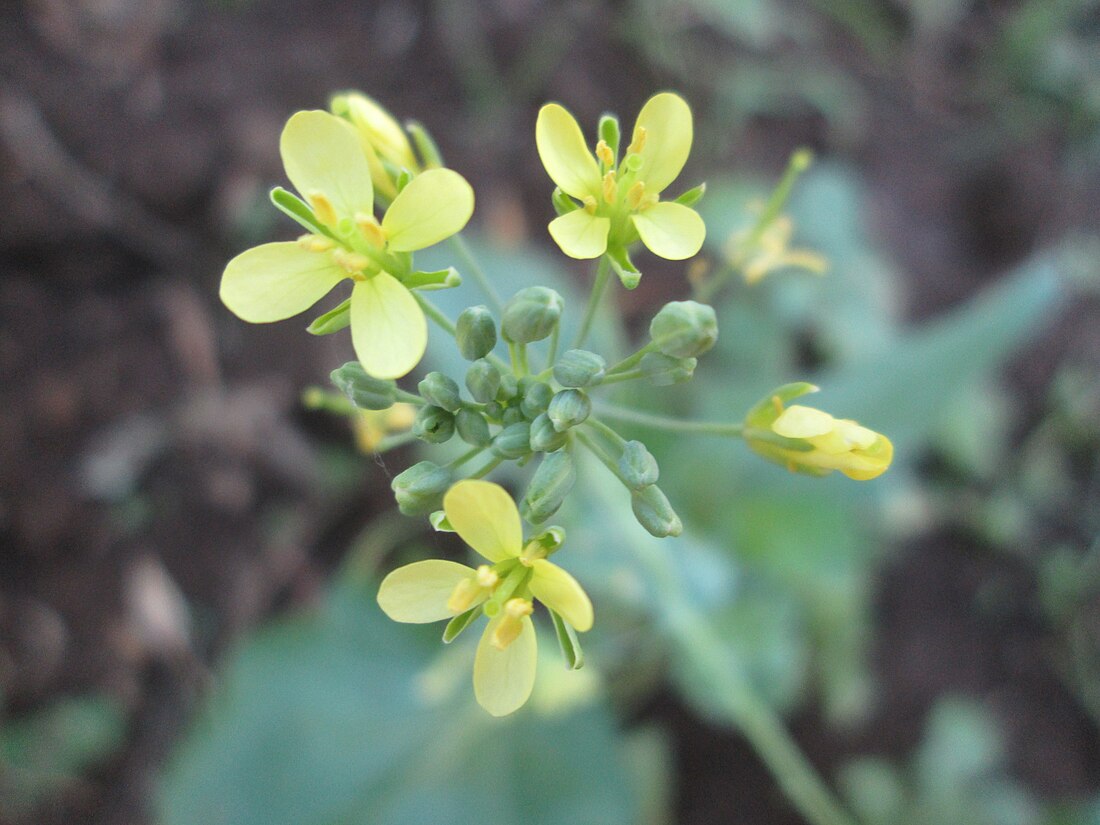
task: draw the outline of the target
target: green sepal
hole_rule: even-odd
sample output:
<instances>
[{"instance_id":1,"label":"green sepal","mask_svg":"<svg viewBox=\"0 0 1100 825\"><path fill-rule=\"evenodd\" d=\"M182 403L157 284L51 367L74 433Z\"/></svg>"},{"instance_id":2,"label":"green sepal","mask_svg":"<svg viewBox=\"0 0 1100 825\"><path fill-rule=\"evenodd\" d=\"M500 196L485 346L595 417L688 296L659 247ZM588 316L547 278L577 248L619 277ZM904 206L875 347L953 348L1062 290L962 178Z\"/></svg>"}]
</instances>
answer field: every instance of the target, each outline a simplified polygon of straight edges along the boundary
<instances>
[{"instance_id":1,"label":"green sepal","mask_svg":"<svg viewBox=\"0 0 1100 825\"><path fill-rule=\"evenodd\" d=\"M453 288L461 285L463 279L454 267L448 267L447 269L435 271L414 271L401 280L408 289L420 289L426 291L430 291Z\"/></svg>"},{"instance_id":2,"label":"green sepal","mask_svg":"<svg viewBox=\"0 0 1100 825\"><path fill-rule=\"evenodd\" d=\"M575 630L554 611L548 609L554 626L555 632L567 670L580 670L584 664L584 655Z\"/></svg>"},{"instance_id":3,"label":"green sepal","mask_svg":"<svg viewBox=\"0 0 1100 825\"><path fill-rule=\"evenodd\" d=\"M398 194L410 183L413 178L413 174L406 168L401 168L396 177L395 186Z\"/></svg>"},{"instance_id":4,"label":"green sepal","mask_svg":"<svg viewBox=\"0 0 1100 825\"><path fill-rule=\"evenodd\" d=\"M481 614L482 610L480 605L479 605L465 612L454 617L450 620L446 626L442 637L442 641L447 644L453 641Z\"/></svg>"},{"instance_id":5,"label":"green sepal","mask_svg":"<svg viewBox=\"0 0 1100 825\"><path fill-rule=\"evenodd\" d=\"M445 511L441 510L433 511L429 516L429 521L433 529L438 532L455 532L446 516Z\"/></svg>"},{"instance_id":6,"label":"green sepal","mask_svg":"<svg viewBox=\"0 0 1100 825\"><path fill-rule=\"evenodd\" d=\"M337 306L314 319L307 328L308 333L319 336L332 334L347 328L351 322L350 309L351 301L350 297Z\"/></svg>"},{"instance_id":7,"label":"green sepal","mask_svg":"<svg viewBox=\"0 0 1100 825\"><path fill-rule=\"evenodd\" d=\"M778 398L781 403L785 404L794 399L818 391L818 386L805 382L794 382L783 385L768 393L749 410L744 419L746 426L763 428L768 430L780 414L775 408L774 398Z\"/></svg>"},{"instance_id":8,"label":"green sepal","mask_svg":"<svg viewBox=\"0 0 1100 825\"><path fill-rule=\"evenodd\" d=\"M789 450L799 452L812 452L815 448L810 442L804 439L795 439L781 436L770 429L761 429L750 427L743 431L743 440L756 442L773 446L783 450Z\"/></svg>"},{"instance_id":9,"label":"green sepal","mask_svg":"<svg viewBox=\"0 0 1100 825\"><path fill-rule=\"evenodd\" d=\"M702 199L706 191L706 184L705 182L688 190L675 198L674 202L685 206L692 207Z\"/></svg>"},{"instance_id":10,"label":"green sepal","mask_svg":"<svg viewBox=\"0 0 1100 825\"><path fill-rule=\"evenodd\" d=\"M326 236L335 239L332 231L318 221L310 207L293 193L281 187L275 187L268 195L274 206L312 233Z\"/></svg>"},{"instance_id":11,"label":"green sepal","mask_svg":"<svg viewBox=\"0 0 1100 825\"><path fill-rule=\"evenodd\" d=\"M557 215L561 216L577 210L581 206L559 188L555 188L552 194L552 203Z\"/></svg>"},{"instance_id":12,"label":"green sepal","mask_svg":"<svg viewBox=\"0 0 1100 825\"><path fill-rule=\"evenodd\" d=\"M637 287L643 274L634 266L624 247L608 248L607 258L625 289L632 290Z\"/></svg>"},{"instance_id":13,"label":"green sepal","mask_svg":"<svg viewBox=\"0 0 1100 825\"><path fill-rule=\"evenodd\" d=\"M423 166L427 168L436 168L444 166L444 162L438 146L422 124L417 121L407 121L405 127L415 145Z\"/></svg>"}]
</instances>

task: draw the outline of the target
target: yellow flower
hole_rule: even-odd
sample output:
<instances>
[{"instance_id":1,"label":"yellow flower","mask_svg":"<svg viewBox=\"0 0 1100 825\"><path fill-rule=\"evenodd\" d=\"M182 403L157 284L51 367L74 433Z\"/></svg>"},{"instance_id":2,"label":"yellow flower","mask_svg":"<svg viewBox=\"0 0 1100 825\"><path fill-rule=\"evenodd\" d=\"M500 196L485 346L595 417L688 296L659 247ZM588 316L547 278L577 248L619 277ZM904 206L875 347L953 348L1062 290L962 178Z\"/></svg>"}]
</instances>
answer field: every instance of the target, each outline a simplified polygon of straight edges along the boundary
<instances>
[{"instance_id":1,"label":"yellow flower","mask_svg":"<svg viewBox=\"0 0 1100 825\"><path fill-rule=\"evenodd\" d=\"M474 194L468 183L452 169L433 169L416 176L396 197L379 224L373 213L373 188L370 168L355 129L345 121L324 111L303 111L291 116L282 133L280 147L287 175L311 210L318 230L293 242L268 243L245 251L229 262L223 275L220 294L225 305L242 319L256 324L284 320L308 309L345 278L354 281L349 305L353 347L366 372L378 378L399 378L412 370L421 359L427 344L427 326L423 311L402 279L410 276L410 253L434 244L462 230L473 212Z\"/></svg>"},{"instance_id":2,"label":"yellow flower","mask_svg":"<svg viewBox=\"0 0 1100 825\"><path fill-rule=\"evenodd\" d=\"M490 562L475 569L445 560L424 560L394 570L383 580L378 595L379 605L392 620L410 623L425 623L454 618L477 607L489 620L477 648L473 677L476 699L486 711L498 717L512 713L526 702L532 690L536 673L537 641L531 615L536 598L578 631L585 632L593 625L593 609L586 592L569 573L546 559L547 548L537 540L524 543L519 512L510 495L500 485L480 480L464 480L453 486L444 497L444 512L452 528L470 546Z\"/></svg>"},{"instance_id":3,"label":"yellow flower","mask_svg":"<svg viewBox=\"0 0 1100 825\"><path fill-rule=\"evenodd\" d=\"M728 251L729 258L733 265L741 269L745 281L750 285L756 283L772 272L787 267L799 268L817 274L824 274L828 268L828 263L824 256L809 249L790 249L789 245L793 232L793 223L787 215L780 215L763 230L750 248L741 248L752 233L743 233L732 238Z\"/></svg>"},{"instance_id":4,"label":"yellow flower","mask_svg":"<svg viewBox=\"0 0 1100 825\"><path fill-rule=\"evenodd\" d=\"M362 452L374 453L385 437L392 434L409 431L415 419L416 407L407 403L399 402L384 410L357 409L351 419L357 445Z\"/></svg>"},{"instance_id":5,"label":"yellow flower","mask_svg":"<svg viewBox=\"0 0 1100 825\"><path fill-rule=\"evenodd\" d=\"M676 94L660 93L648 100L637 117L631 144L616 167L615 149L601 140L592 154L575 119L565 108L553 102L542 107L536 123L536 141L539 155L551 179L566 194L581 204L549 223L550 234L565 254L578 259L594 259L607 252L624 261L628 245L639 239L654 253L669 260L682 260L697 254L705 238L705 224L692 208L672 201L661 201L659 195L677 178L689 155L693 137L692 113L686 102Z\"/></svg>"},{"instance_id":6,"label":"yellow flower","mask_svg":"<svg viewBox=\"0 0 1100 825\"><path fill-rule=\"evenodd\" d=\"M398 195L395 178L404 169L414 175L422 171L411 145L403 129L388 111L371 98L358 92L350 92L334 97L331 102L332 113L346 119L355 127L366 155L376 193L380 195L387 201L392 201Z\"/></svg>"},{"instance_id":7,"label":"yellow flower","mask_svg":"<svg viewBox=\"0 0 1100 825\"><path fill-rule=\"evenodd\" d=\"M786 467L791 471L821 476L836 470L855 480L872 480L887 470L893 458L893 445L886 437L851 420L838 419L820 410L799 405L784 407L784 401L818 389L808 384L792 384L780 388L753 408L746 418L744 437L751 448L761 455Z\"/></svg>"}]
</instances>

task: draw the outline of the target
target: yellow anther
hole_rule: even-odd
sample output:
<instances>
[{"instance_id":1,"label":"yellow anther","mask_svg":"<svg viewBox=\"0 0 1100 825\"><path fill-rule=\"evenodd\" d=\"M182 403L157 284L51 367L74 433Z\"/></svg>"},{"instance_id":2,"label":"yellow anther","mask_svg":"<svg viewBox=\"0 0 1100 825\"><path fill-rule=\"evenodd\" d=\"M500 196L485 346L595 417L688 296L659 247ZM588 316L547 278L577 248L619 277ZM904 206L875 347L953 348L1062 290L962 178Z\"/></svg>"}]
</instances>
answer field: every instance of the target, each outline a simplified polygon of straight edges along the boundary
<instances>
[{"instance_id":1,"label":"yellow anther","mask_svg":"<svg viewBox=\"0 0 1100 825\"><path fill-rule=\"evenodd\" d=\"M637 126L634 132L632 142L627 150L627 154L634 153L640 153L643 151L646 141L647 129L642 126Z\"/></svg>"},{"instance_id":2,"label":"yellow anther","mask_svg":"<svg viewBox=\"0 0 1100 825\"><path fill-rule=\"evenodd\" d=\"M630 188L627 193L627 202L631 209L638 209L640 204L645 196L645 185L643 181L636 181Z\"/></svg>"},{"instance_id":3,"label":"yellow anther","mask_svg":"<svg viewBox=\"0 0 1100 825\"><path fill-rule=\"evenodd\" d=\"M533 611L533 605L529 601L519 598L511 598L504 604L504 612L491 637L491 644L499 650L504 650L519 636L523 629L523 618L530 615Z\"/></svg>"},{"instance_id":4,"label":"yellow anther","mask_svg":"<svg viewBox=\"0 0 1100 825\"><path fill-rule=\"evenodd\" d=\"M583 199L583 209L590 214L595 214L597 206L597 200L591 195L585 195Z\"/></svg>"},{"instance_id":5,"label":"yellow anther","mask_svg":"<svg viewBox=\"0 0 1100 825\"><path fill-rule=\"evenodd\" d=\"M355 216L356 225L368 242L373 246L380 248L384 247L386 243L386 233L377 220L373 215L358 212Z\"/></svg>"},{"instance_id":6,"label":"yellow anther","mask_svg":"<svg viewBox=\"0 0 1100 825\"><path fill-rule=\"evenodd\" d=\"M471 577L458 582L447 601L447 608L456 614L462 613L470 608L483 592L483 588L479 586L475 578Z\"/></svg>"},{"instance_id":7,"label":"yellow anther","mask_svg":"<svg viewBox=\"0 0 1100 825\"><path fill-rule=\"evenodd\" d=\"M659 202L659 195L652 193L647 193L642 197L637 209L640 211L647 209L655 205Z\"/></svg>"},{"instance_id":8,"label":"yellow anther","mask_svg":"<svg viewBox=\"0 0 1100 825\"><path fill-rule=\"evenodd\" d=\"M603 179L603 199L609 204L614 204L617 198L617 189L616 172L613 170L606 173Z\"/></svg>"},{"instance_id":9,"label":"yellow anther","mask_svg":"<svg viewBox=\"0 0 1100 825\"><path fill-rule=\"evenodd\" d=\"M479 586L486 589L494 587L499 581L499 575L487 565L482 565L477 568L476 575L476 580Z\"/></svg>"},{"instance_id":10,"label":"yellow anther","mask_svg":"<svg viewBox=\"0 0 1100 825\"><path fill-rule=\"evenodd\" d=\"M334 207L330 199L324 194L318 191L312 191L307 195L306 199L313 211L315 216L319 222L327 226L335 226L338 222L338 218Z\"/></svg>"},{"instance_id":11,"label":"yellow anther","mask_svg":"<svg viewBox=\"0 0 1100 825\"><path fill-rule=\"evenodd\" d=\"M338 249L333 254L333 260L341 267L350 274L360 273L366 270L371 266L371 262L369 258L361 254L342 249Z\"/></svg>"},{"instance_id":12,"label":"yellow anther","mask_svg":"<svg viewBox=\"0 0 1100 825\"><path fill-rule=\"evenodd\" d=\"M320 235L312 234L306 234L298 238L297 242L300 247L312 252L323 252L331 249L335 246L335 242L331 239Z\"/></svg>"},{"instance_id":13,"label":"yellow anther","mask_svg":"<svg viewBox=\"0 0 1100 825\"><path fill-rule=\"evenodd\" d=\"M778 396L772 396L772 404L778 416L783 413L784 409L782 401Z\"/></svg>"},{"instance_id":14,"label":"yellow anther","mask_svg":"<svg viewBox=\"0 0 1100 825\"><path fill-rule=\"evenodd\" d=\"M610 147L602 138L596 145L595 154L601 163L609 167L613 165L614 161L614 155Z\"/></svg>"}]
</instances>

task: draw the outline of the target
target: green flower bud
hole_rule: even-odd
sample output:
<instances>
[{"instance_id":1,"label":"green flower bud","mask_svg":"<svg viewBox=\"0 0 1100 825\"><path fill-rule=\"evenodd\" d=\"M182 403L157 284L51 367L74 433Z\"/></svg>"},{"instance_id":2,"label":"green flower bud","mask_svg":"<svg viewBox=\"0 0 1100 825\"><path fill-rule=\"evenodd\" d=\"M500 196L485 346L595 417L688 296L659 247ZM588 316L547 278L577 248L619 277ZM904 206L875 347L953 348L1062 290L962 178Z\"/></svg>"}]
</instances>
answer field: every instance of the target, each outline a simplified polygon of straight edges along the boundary
<instances>
[{"instance_id":1,"label":"green flower bud","mask_svg":"<svg viewBox=\"0 0 1100 825\"><path fill-rule=\"evenodd\" d=\"M577 425L586 420L591 411L591 402L588 397L583 391L576 389L566 389L555 394L548 407L547 414L555 429L559 432L563 432L569 428Z\"/></svg>"},{"instance_id":2,"label":"green flower bud","mask_svg":"<svg viewBox=\"0 0 1100 825\"><path fill-rule=\"evenodd\" d=\"M544 457L532 478L520 507L521 516L532 524L538 524L547 520L557 511L573 487L576 480L576 472L572 456L565 449L548 454Z\"/></svg>"},{"instance_id":3,"label":"green flower bud","mask_svg":"<svg viewBox=\"0 0 1100 825\"><path fill-rule=\"evenodd\" d=\"M499 402L493 401L486 404L484 409L484 413L489 420L495 422L499 422L502 420L505 409Z\"/></svg>"},{"instance_id":4,"label":"green flower bud","mask_svg":"<svg viewBox=\"0 0 1100 825\"><path fill-rule=\"evenodd\" d=\"M519 407L509 407L503 411L501 418L502 425L506 427L526 420L521 408Z\"/></svg>"},{"instance_id":5,"label":"green flower bud","mask_svg":"<svg viewBox=\"0 0 1100 825\"><path fill-rule=\"evenodd\" d=\"M530 448L536 452L552 452L561 448L567 442L567 434L556 430L547 413L541 413L532 421L530 429Z\"/></svg>"},{"instance_id":6,"label":"green flower bud","mask_svg":"<svg viewBox=\"0 0 1100 825\"><path fill-rule=\"evenodd\" d=\"M648 380L656 386L667 386L686 381L692 377L697 364L697 358L676 358L657 352L649 352L641 360L639 365Z\"/></svg>"},{"instance_id":7,"label":"green flower bud","mask_svg":"<svg viewBox=\"0 0 1100 825\"><path fill-rule=\"evenodd\" d=\"M496 325L490 310L484 306L474 306L464 310L457 319L455 336L461 355L467 360L474 361L487 355L493 350L497 341Z\"/></svg>"},{"instance_id":8,"label":"green flower bud","mask_svg":"<svg viewBox=\"0 0 1100 825\"><path fill-rule=\"evenodd\" d=\"M549 336L559 321L563 307L563 299L556 291L542 286L524 288L510 299L503 312L502 331L505 340L517 343L528 343L541 340Z\"/></svg>"},{"instance_id":9,"label":"green flower bud","mask_svg":"<svg viewBox=\"0 0 1100 825\"><path fill-rule=\"evenodd\" d=\"M603 377L607 366L604 358L597 354L589 351L573 349L563 354L554 367L553 374L556 381L564 387L573 388L580 388L598 384Z\"/></svg>"},{"instance_id":10,"label":"green flower bud","mask_svg":"<svg viewBox=\"0 0 1100 825\"><path fill-rule=\"evenodd\" d=\"M520 458L530 453L530 423L523 421L508 426L501 430L493 440L492 449L495 454L506 459L515 459Z\"/></svg>"},{"instance_id":11,"label":"green flower bud","mask_svg":"<svg viewBox=\"0 0 1100 825\"><path fill-rule=\"evenodd\" d=\"M455 427L460 438L467 443L473 446L488 446L491 442L491 437L485 417L477 411L469 409L461 409L455 416Z\"/></svg>"},{"instance_id":12,"label":"green flower bud","mask_svg":"<svg viewBox=\"0 0 1100 825\"><path fill-rule=\"evenodd\" d=\"M713 347L719 336L715 312L712 307L692 301L669 302L659 311L650 324L650 336L661 352L675 358L687 358L701 355Z\"/></svg>"},{"instance_id":13,"label":"green flower bud","mask_svg":"<svg viewBox=\"0 0 1100 825\"><path fill-rule=\"evenodd\" d=\"M510 401L518 396L519 392L519 385L518 380L512 373L504 373L501 375L500 386L497 395L497 400L504 402Z\"/></svg>"},{"instance_id":14,"label":"green flower bud","mask_svg":"<svg viewBox=\"0 0 1100 825\"><path fill-rule=\"evenodd\" d=\"M656 460L640 441L629 441L624 446L618 465L621 474L624 481L632 490L636 492L656 483L659 475L659 470Z\"/></svg>"},{"instance_id":15,"label":"green flower bud","mask_svg":"<svg viewBox=\"0 0 1100 825\"><path fill-rule=\"evenodd\" d=\"M341 391L345 393L356 407L369 410L386 410L394 404L396 393L396 385L394 381L375 378L367 374L359 362L351 361L330 373L330 379Z\"/></svg>"},{"instance_id":16,"label":"green flower bud","mask_svg":"<svg viewBox=\"0 0 1100 825\"><path fill-rule=\"evenodd\" d=\"M437 444L446 442L453 436L455 429L455 423L454 416L449 412L439 407L429 404L421 407L417 412L412 428L413 433L420 439L429 443Z\"/></svg>"},{"instance_id":17,"label":"green flower bud","mask_svg":"<svg viewBox=\"0 0 1100 825\"><path fill-rule=\"evenodd\" d=\"M495 399L499 390L501 378L500 372L492 363L485 359L478 359L471 364L466 373L465 382L467 388L475 400L481 403L489 403Z\"/></svg>"},{"instance_id":18,"label":"green flower bud","mask_svg":"<svg viewBox=\"0 0 1100 825\"><path fill-rule=\"evenodd\" d=\"M418 392L431 404L453 413L460 409L462 405L459 388L454 380L438 372L430 372L418 385Z\"/></svg>"},{"instance_id":19,"label":"green flower bud","mask_svg":"<svg viewBox=\"0 0 1100 825\"><path fill-rule=\"evenodd\" d=\"M546 383L538 382L529 386L524 394L520 407L524 415L529 419L533 419L546 410L554 393L550 386Z\"/></svg>"},{"instance_id":20,"label":"green flower bud","mask_svg":"<svg viewBox=\"0 0 1100 825\"><path fill-rule=\"evenodd\" d=\"M683 527L682 522L673 509L664 493L654 484L632 493L631 501L634 514L639 523L652 535L659 538L681 535Z\"/></svg>"},{"instance_id":21,"label":"green flower bud","mask_svg":"<svg viewBox=\"0 0 1100 825\"><path fill-rule=\"evenodd\" d=\"M450 470L428 461L422 461L409 468L395 477L391 483L400 511L406 515L423 515L442 508L443 496L452 483L453 478Z\"/></svg>"}]
</instances>

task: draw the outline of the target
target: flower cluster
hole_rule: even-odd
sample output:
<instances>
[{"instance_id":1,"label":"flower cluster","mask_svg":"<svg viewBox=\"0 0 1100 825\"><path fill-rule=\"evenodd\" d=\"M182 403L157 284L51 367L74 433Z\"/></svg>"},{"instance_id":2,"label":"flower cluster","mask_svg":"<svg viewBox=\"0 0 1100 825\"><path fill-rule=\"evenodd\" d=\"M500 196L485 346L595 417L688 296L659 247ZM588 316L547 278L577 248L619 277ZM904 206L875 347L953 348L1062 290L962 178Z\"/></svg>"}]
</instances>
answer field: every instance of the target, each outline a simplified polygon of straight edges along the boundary
<instances>
[{"instance_id":1,"label":"flower cluster","mask_svg":"<svg viewBox=\"0 0 1100 825\"><path fill-rule=\"evenodd\" d=\"M568 257L599 260L589 302L570 347L560 345L565 300L548 286L528 287L502 303L458 236L474 212L474 191L458 173L447 168L426 130L413 122L403 127L378 104L358 93L339 94L328 111L299 111L287 123L279 143L286 173L298 194L276 187L271 201L307 231L295 241L262 244L231 259L221 281L221 300L246 322L269 323L302 313L347 281L351 293L308 325L312 334L333 334L349 328L356 358L331 373L340 395L311 390L309 405L350 415L363 450L382 451L416 440L430 446L460 441L465 447L449 462L422 460L394 476L391 486L403 514L426 517L437 530L454 532L485 559L477 568L439 559L415 562L386 575L378 594L379 605L395 621L418 623L448 620L443 639L449 643L482 615L487 619L474 661L474 695L489 713L505 716L525 704L534 684L536 655L535 606L542 603L569 667L584 662L577 634L593 627L593 604L577 580L547 557L561 549L565 531L546 525L575 487L579 450L592 454L615 479L639 524L656 537L678 536L684 525L660 486L658 462L642 442L622 437L612 421L744 439L755 452L794 471L822 476L836 469L852 479L871 479L886 470L893 456L889 439L862 426L790 401L816 388L794 383L770 392L741 422L684 422L613 404L599 397L603 388L635 380L662 388L692 379L698 359L714 347L719 335L717 312L701 300L671 301L653 315L646 339L631 354L613 360L584 346L612 270L629 289L641 278L630 253L639 243L661 257L679 261L699 253L707 230L693 206L706 192L702 184L672 200L661 200L688 160L693 138L692 112L682 97L666 92L651 97L637 117L628 146L621 150L618 119L605 114L591 149L575 119L559 104L544 105L534 126L538 153L556 188L551 198L559 216L549 224L550 235ZM456 267L428 272L414 267L413 253L447 239L492 306L473 304L451 322L423 293L461 284ZM745 249L762 258L747 267L762 273L792 260L786 249L789 226L776 218L783 199L775 196ZM428 317L450 336L467 365L459 375L430 370L412 390L396 383L418 366L426 350ZM534 467L520 498L484 478L506 461ZM709 281L713 293L728 274L728 270Z\"/></svg>"}]
</instances>

